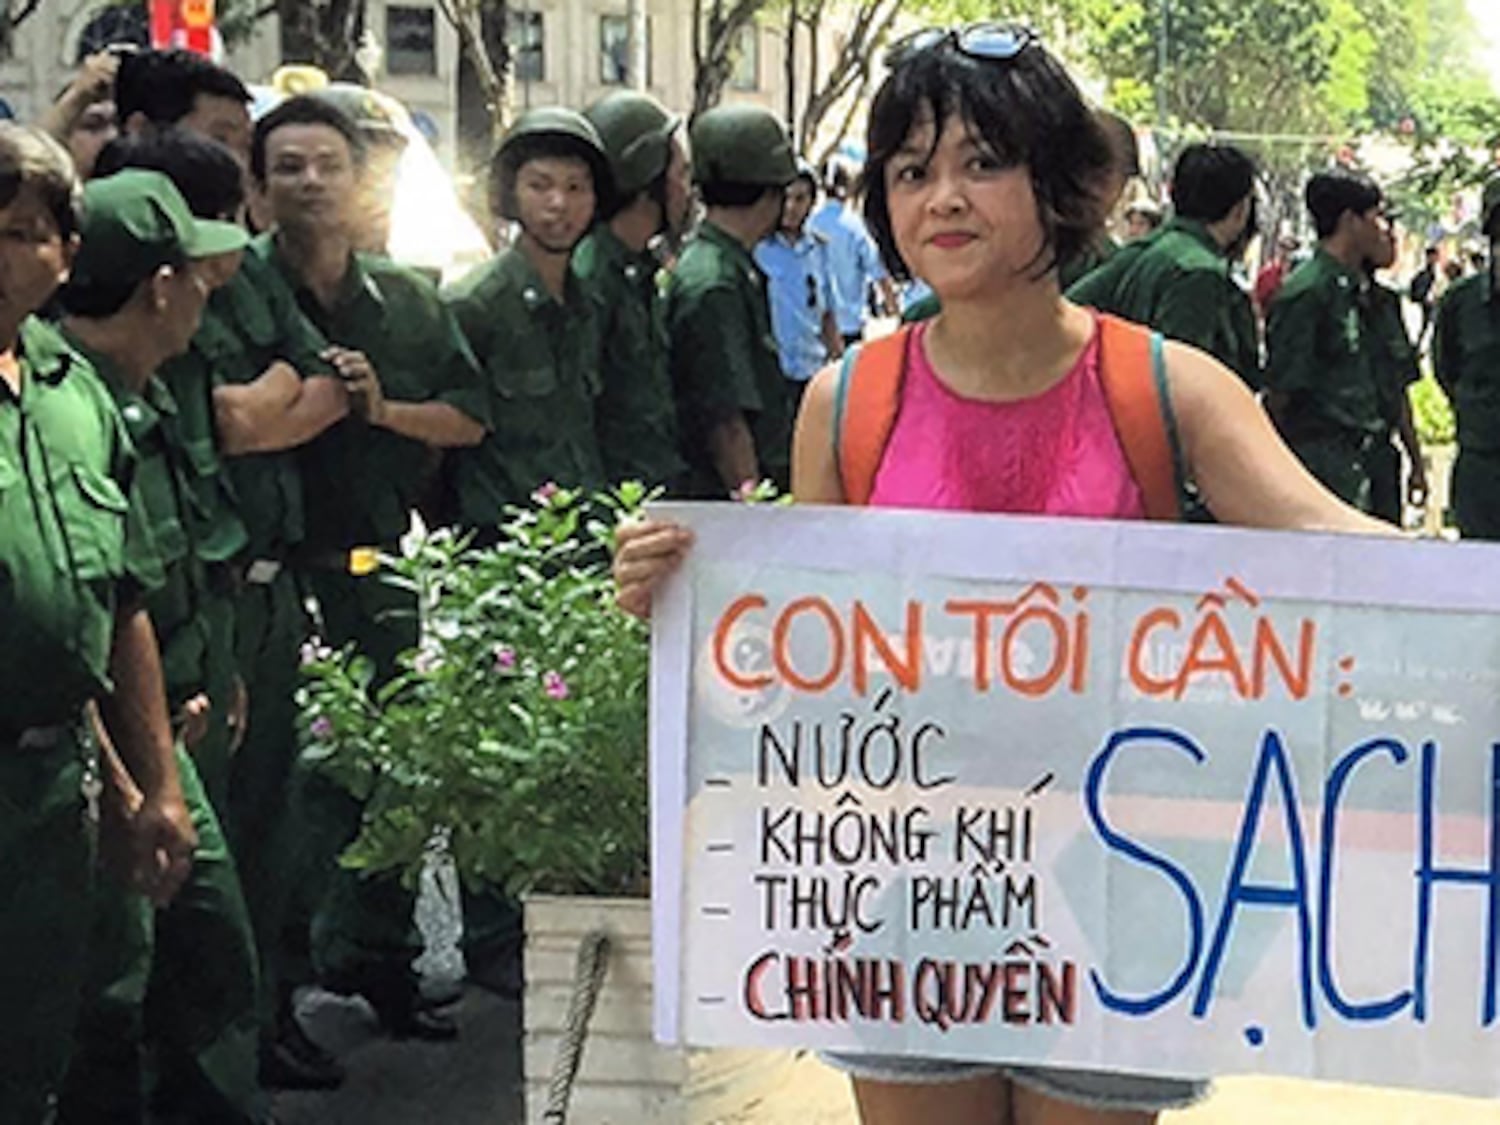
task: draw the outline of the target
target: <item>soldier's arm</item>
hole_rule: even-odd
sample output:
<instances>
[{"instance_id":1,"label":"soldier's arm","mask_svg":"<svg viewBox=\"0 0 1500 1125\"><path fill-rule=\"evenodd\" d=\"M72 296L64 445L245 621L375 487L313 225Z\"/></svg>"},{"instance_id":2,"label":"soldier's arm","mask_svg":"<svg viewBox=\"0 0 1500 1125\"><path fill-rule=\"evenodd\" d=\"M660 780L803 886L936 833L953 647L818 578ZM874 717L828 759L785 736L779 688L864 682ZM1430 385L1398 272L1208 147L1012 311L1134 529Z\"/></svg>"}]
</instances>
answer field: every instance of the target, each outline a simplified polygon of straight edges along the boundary
<instances>
[{"instance_id":1,"label":"soldier's arm","mask_svg":"<svg viewBox=\"0 0 1500 1125\"><path fill-rule=\"evenodd\" d=\"M348 395L339 380L329 375L311 375L304 378L290 363L278 359L251 383L219 385L212 394L216 425L226 454L232 455L293 449L317 436L348 413Z\"/></svg>"},{"instance_id":2,"label":"soldier's arm","mask_svg":"<svg viewBox=\"0 0 1500 1125\"><path fill-rule=\"evenodd\" d=\"M743 414L737 414L713 427L709 433L708 442L714 465L726 494L732 494L747 482L758 482L760 475L753 438Z\"/></svg>"},{"instance_id":3,"label":"soldier's arm","mask_svg":"<svg viewBox=\"0 0 1500 1125\"><path fill-rule=\"evenodd\" d=\"M760 471L747 416L763 408L748 357L756 346L740 300L730 289L712 288L693 297L686 307L679 308L673 318L673 364L692 414L701 420L712 460L727 494L748 480L758 480Z\"/></svg>"},{"instance_id":4,"label":"soldier's arm","mask_svg":"<svg viewBox=\"0 0 1500 1125\"><path fill-rule=\"evenodd\" d=\"M141 803L132 819L134 854L131 859L133 882L158 903L168 901L187 876L197 839L184 801L176 765L156 636L146 611L137 605L123 609L117 616L109 664L114 691L101 702L101 715L112 742L141 795Z\"/></svg>"},{"instance_id":5,"label":"soldier's arm","mask_svg":"<svg viewBox=\"0 0 1500 1125\"><path fill-rule=\"evenodd\" d=\"M1451 396L1455 390L1460 377L1459 351L1453 338L1454 302L1446 297L1437 307L1431 341L1431 355L1435 377L1446 393Z\"/></svg>"}]
</instances>

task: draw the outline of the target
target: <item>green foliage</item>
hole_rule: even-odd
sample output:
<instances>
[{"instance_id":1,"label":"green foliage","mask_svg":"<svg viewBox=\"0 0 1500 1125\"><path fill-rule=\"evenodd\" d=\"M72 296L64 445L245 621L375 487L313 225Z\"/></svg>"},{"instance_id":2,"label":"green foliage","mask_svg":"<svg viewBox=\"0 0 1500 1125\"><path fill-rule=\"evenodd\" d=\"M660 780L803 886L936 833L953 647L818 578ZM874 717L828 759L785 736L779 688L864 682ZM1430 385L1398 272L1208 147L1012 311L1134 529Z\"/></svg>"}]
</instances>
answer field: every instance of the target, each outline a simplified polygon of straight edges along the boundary
<instances>
[{"instance_id":1,"label":"green foliage","mask_svg":"<svg viewBox=\"0 0 1500 1125\"><path fill-rule=\"evenodd\" d=\"M1413 414L1413 420L1419 437L1424 446L1445 445L1452 444L1456 439L1456 425L1454 413L1448 398L1433 376L1429 374L1410 388L1409 393Z\"/></svg>"},{"instance_id":2,"label":"green foliage","mask_svg":"<svg viewBox=\"0 0 1500 1125\"><path fill-rule=\"evenodd\" d=\"M393 580L416 590L422 619L422 644L403 658L403 671L386 685L373 686L369 662L355 654L313 649L304 655L305 760L367 802L363 829L342 859L348 867L416 873L433 838L442 835L466 881L502 884L512 893L536 890L558 893L631 894L641 890L648 856L647 770L647 630L615 607L608 563L613 525L589 513L633 513L648 499L642 486L626 485L591 504L567 490L542 489L533 509L516 511L496 546L476 550L446 529L425 534L389 563Z\"/></svg>"}]
</instances>

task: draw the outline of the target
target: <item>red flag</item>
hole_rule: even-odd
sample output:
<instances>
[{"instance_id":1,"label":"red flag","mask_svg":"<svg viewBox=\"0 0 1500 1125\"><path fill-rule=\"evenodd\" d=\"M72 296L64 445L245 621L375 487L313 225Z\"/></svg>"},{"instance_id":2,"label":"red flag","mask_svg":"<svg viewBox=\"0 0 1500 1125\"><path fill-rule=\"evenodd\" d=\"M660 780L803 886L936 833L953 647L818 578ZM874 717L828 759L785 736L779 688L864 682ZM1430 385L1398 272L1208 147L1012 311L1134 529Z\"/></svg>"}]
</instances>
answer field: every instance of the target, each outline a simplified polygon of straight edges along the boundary
<instances>
[{"instance_id":1,"label":"red flag","mask_svg":"<svg viewBox=\"0 0 1500 1125\"><path fill-rule=\"evenodd\" d=\"M152 46L161 49L177 47L212 56L215 52L215 11L214 0L150 0L150 17Z\"/></svg>"}]
</instances>

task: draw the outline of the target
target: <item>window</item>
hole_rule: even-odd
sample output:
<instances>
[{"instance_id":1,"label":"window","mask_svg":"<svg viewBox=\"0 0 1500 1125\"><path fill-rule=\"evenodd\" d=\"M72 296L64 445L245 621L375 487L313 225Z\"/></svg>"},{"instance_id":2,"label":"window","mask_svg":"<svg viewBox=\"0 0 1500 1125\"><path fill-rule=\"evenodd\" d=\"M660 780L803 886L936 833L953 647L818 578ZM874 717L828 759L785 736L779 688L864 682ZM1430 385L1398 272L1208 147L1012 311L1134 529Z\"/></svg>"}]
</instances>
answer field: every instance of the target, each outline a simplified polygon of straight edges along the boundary
<instances>
[{"instance_id":1,"label":"window","mask_svg":"<svg viewBox=\"0 0 1500 1125\"><path fill-rule=\"evenodd\" d=\"M757 24L752 23L742 27L738 32L733 50L733 67L728 84L732 90L751 91L759 89L759 52L760 30Z\"/></svg>"},{"instance_id":2,"label":"window","mask_svg":"<svg viewBox=\"0 0 1500 1125\"><path fill-rule=\"evenodd\" d=\"M629 68L629 20L623 15L605 14L600 16L600 65L599 82L605 85L625 85L630 81ZM646 86L652 83L651 22L648 17L646 25Z\"/></svg>"},{"instance_id":3,"label":"window","mask_svg":"<svg viewBox=\"0 0 1500 1125\"><path fill-rule=\"evenodd\" d=\"M391 6L386 9L386 71L393 75L433 75L437 73L435 13L431 7Z\"/></svg>"},{"instance_id":4,"label":"window","mask_svg":"<svg viewBox=\"0 0 1500 1125\"><path fill-rule=\"evenodd\" d=\"M522 82L545 82L544 26L542 13L511 9L507 14L507 38L511 53L514 78Z\"/></svg>"}]
</instances>

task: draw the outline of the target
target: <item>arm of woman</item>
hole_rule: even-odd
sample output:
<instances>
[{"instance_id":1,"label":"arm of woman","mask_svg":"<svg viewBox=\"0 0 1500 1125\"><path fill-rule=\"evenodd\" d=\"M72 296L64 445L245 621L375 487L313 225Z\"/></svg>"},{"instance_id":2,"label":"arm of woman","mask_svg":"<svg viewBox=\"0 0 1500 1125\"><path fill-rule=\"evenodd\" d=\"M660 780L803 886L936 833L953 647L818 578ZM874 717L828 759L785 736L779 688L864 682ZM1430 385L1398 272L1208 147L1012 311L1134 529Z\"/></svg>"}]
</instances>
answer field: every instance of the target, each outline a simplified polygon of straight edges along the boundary
<instances>
[{"instance_id":1,"label":"arm of woman","mask_svg":"<svg viewBox=\"0 0 1500 1125\"><path fill-rule=\"evenodd\" d=\"M1188 470L1214 515L1224 524L1256 528L1386 535L1400 534L1394 527L1349 507L1324 488L1288 448L1242 381L1215 359L1191 347L1169 342L1166 347L1168 382Z\"/></svg>"}]
</instances>

